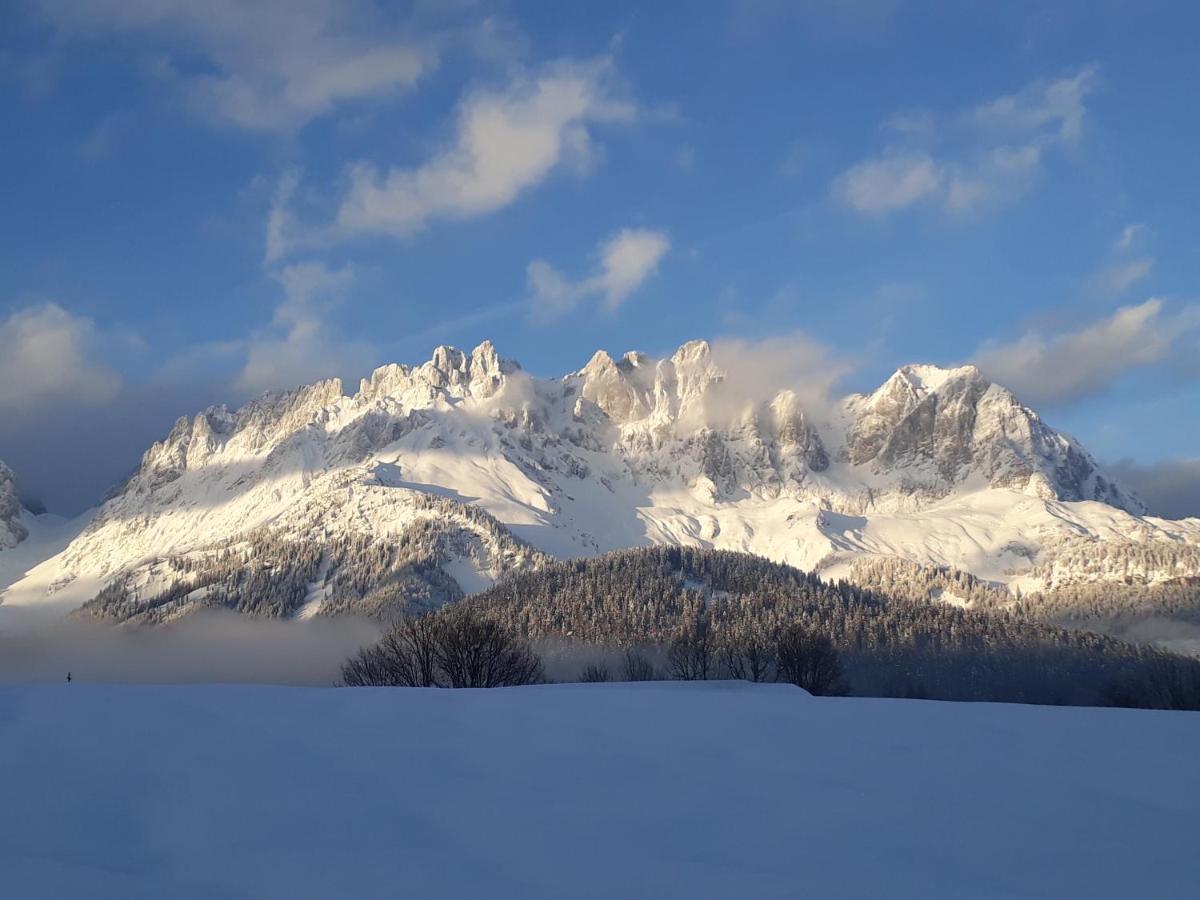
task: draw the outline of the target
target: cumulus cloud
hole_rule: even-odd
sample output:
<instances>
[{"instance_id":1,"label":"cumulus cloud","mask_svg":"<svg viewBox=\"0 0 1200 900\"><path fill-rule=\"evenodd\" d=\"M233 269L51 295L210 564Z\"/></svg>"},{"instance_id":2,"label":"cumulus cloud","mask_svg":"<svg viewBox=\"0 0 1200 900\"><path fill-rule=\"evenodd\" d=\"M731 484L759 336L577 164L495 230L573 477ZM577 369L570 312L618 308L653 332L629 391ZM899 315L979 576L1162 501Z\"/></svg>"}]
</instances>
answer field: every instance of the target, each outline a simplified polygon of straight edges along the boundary
<instances>
[{"instance_id":1,"label":"cumulus cloud","mask_svg":"<svg viewBox=\"0 0 1200 900\"><path fill-rule=\"evenodd\" d=\"M0 322L0 413L22 411L48 403L66 403L71 407L104 405L112 400L121 388L121 377L111 368L99 360L105 342L116 339L103 337L93 320L72 314L53 302L17 311Z\"/></svg>"},{"instance_id":2,"label":"cumulus cloud","mask_svg":"<svg viewBox=\"0 0 1200 900\"><path fill-rule=\"evenodd\" d=\"M1163 301L1151 299L1140 304L1122 307L1110 316L1088 324L1078 330L1049 335L1033 330L1012 343L989 343L980 348L973 360L989 378L1011 389L1024 400L1037 404L1063 404L1105 391L1128 371L1169 360L1179 352L1185 337L1200 328L1200 307L1186 307L1175 313L1165 312Z\"/></svg>"},{"instance_id":3,"label":"cumulus cloud","mask_svg":"<svg viewBox=\"0 0 1200 900\"><path fill-rule=\"evenodd\" d=\"M285 291L283 299L276 308L271 325L252 336L245 344L245 363L236 379L236 388L249 393L309 383L320 378L365 371L377 360L377 351L366 343L341 339L328 321L328 313L342 302L354 279L354 270L350 265L335 270L320 262L306 261L290 264L272 275Z\"/></svg>"},{"instance_id":4,"label":"cumulus cloud","mask_svg":"<svg viewBox=\"0 0 1200 900\"><path fill-rule=\"evenodd\" d=\"M1083 135L1086 112L1085 100L1097 83L1096 67L1086 67L1073 75L1052 81L1038 81L1013 94L1002 96L939 122L930 114L893 116L884 126L899 141L842 172L833 182L833 196L860 213L883 216L924 203L950 214L967 214L991 204L1004 202L1024 191L1044 164L1047 152L1076 143Z\"/></svg>"},{"instance_id":5,"label":"cumulus cloud","mask_svg":"<svg viewBox=\"0 0 1200 900\"><path fill-rule=\"evenodd\" d=\"M393 166L383 170L371 163L359 162L349 170L350 187L338 210L336 228L344 234L380 233L403 237L423 229L430 220L471 218L491 213L507 205L561 167L570 166L581 172L591 166L596 150L592 130L596 124L631 121L637 112L633 104L613 98L612 65L605 59L597 62L558 62L534 76L519 74L503 90L481 90L468 95L459 106L454 141L416 168Z\"/></svg>"},{"instance_id":6,"label":"cumulus cloud","mask_svg":"<svg viewBox=\"0 0 1200 900\"><path fill-rule=\"evenodd\" d=\"M670 249L670 237L663 231L641 228L625 228L602 243L597 251L598 265L595 275L576 281L570 280L546 261L534 260L527 266L527 278L530 290L529 311L533 319L545 321L558 317L575 309L583 300L598 299L604 310L615 311L656 272L662 259Z\"/></svg>"},{"instance_id":7,"label":"cumulus cloud","mask_svg":"<svg viewBox=\"0 0 1200 900\"><path fill-rule=\"evenodd\" d=\"M160 41L165 53L155 58L154 72L179 87L196 111L214 121L256 132L284 132L294 130L331 111L338 103L381 98L411 87L438 64L437 40L417 36L382 13L374 3L333 0L262 0L252 3L224 0L196 3L185 0L43 0L37 5L65 36L87 38L119 33L144 35Z\"/></svg>"},{"instance_id":8,"label":"cumulus cloud","mask_svg":"<svg viewBox=\"0 0 1200 900\"><path fill-rule=\"evenodd\" d=\"M1105 467L1108 472L1135 492L1143 501L1152 515L1175 519L1196 516L1200 516L1200 459L1182 459L1166 460L1149 464L1143 464L1127 459Z\"/></svg>"}]
</instances>

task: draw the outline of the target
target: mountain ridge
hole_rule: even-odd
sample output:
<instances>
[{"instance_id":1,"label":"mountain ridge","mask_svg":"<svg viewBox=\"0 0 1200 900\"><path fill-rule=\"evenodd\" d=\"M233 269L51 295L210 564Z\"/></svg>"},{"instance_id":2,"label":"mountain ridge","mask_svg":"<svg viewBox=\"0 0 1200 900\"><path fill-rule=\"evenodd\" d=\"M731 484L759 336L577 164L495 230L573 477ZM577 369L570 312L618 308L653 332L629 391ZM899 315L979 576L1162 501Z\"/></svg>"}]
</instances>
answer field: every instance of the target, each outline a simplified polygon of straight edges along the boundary
<instances>
[{"instance_id":1,"label":"mountain ridge","mask_svg":"<svg viewBox=\"0 0 1200 900\"><path fill-rule=\"evenodd\" d=\"M440 550L421 557L477 589L536 558L507 551L507 538L454 512L454 504L478 508L520 544L559 559L653 543L742 550L836 576L859 556L894 556L924 565L949 566L1025 593L1048 585L1045 553L1080 540L1191 547L1200 541L1200 519L1173 522L1146 516L1139 500L1106 475L1078 442L1046 425L1039 415L972 367L904 366L871 393L823 399L804 383L747 386L760 376L753 361L734 368L708 342L691 341L661 360L633 351L617 359L600 350L581 368L556 379L533 377L485 341L469 352L442 345L421 366L381 365L349 395L338 378L260 396L235 411L218 405L177 421L167 437L148 448L136 472L66 549L0 597L6 603L80 605L120 578L163 589L148 573L158 564L267 530L280 540L324 540L358 533L396 540L428 515L411 496L434 495L453 505L436 513L461 531L448 542L478 549L448 562ZM1081 579L1105 580L1115 573L1079 571Z\"/></svg>"}]
</instances>

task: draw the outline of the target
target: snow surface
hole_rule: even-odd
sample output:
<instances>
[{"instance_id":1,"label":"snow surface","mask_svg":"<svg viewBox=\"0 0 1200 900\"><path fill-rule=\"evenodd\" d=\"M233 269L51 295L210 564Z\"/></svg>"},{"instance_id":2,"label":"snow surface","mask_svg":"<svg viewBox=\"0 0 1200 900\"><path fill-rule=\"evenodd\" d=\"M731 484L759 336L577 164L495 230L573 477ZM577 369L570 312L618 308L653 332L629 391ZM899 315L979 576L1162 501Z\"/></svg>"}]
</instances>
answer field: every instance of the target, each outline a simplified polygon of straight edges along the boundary
<instances>
[{"instance_id":1,"label":"snow surface","mask_svg":"<svg viewBox=\"0 0 1200 900\"><path fill-rule=\"evenodd\" d=\"M4 764L0 828L0 886L11 897L668 897L1193 897L1200 875L1197 747L1200 715L1188 713L855 699L817 699L788 686L710 682L546 686L486 691L62 685L0 688L0 756Z\"/></svg>"},{"instance_id":2,"label":"snow surface","mask_svg":"<svg viewBox=\"0 0 1200 900\"><path fill-rule=\"evenodd\" d=\"M75 518L70 520L51 514L33 515L23 510L20 521L28 535L22 542L13 547L0 551L0 595L13 583L24 580L36 568L41 567L44 561L62 552L90 521L96 510L90 510ZM41 570L48 575L55 568L51 566Z\"/></svg>"}]
</instances>

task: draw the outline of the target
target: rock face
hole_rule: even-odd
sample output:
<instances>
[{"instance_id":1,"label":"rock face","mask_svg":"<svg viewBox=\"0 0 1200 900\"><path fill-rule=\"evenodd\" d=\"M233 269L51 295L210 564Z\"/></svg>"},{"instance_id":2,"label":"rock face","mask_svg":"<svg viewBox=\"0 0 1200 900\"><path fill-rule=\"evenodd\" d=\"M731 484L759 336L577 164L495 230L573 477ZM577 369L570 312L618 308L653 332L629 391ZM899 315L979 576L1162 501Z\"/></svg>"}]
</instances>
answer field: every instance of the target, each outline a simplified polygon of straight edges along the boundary
<instances>
[{"instance_id":1,"label":"rock face","mask_svg":"<svg viewBox=\"0 0 1200 900\"><path fill-rule=\"evenodd\" d=\"M1071 501L1096 500L1139 515L1145 511L1140 501L1103 475L1088 453L1073 439L1054 431L1003 387L987 381L973 365L947 370L929 366L907 366L898 371L870 396L852 398L846 403L851 419L845 454L853 465L870 467L874 472L905 472L913 484L935 496L947 494L973 477L983 478L989 487L1009 488L1044 498Z\"/></svg>"},{"instance_id":2,"label":"rock face","mask_svg":"<svg viewBox=\"0 0 1200 900\"><path fill-rule=\"evenodd\" d=\"M0 461L0 550L13 547L29 535L27 531L20 521L21 508L12 471L4 463Z\"/></svg>"},{"instance_id":3,"label":"rock face","mask_svg":"<svg viewBox=\"0 0 1200 900\"><path fill-rule=\"evenodd\" d=\"M1105 476L1085 450L972 367L906 366L872 393L816 403L805 385L782 385L763 397L739 392L747 373L725 371L706 342L690 342L665 359L597 352L583 368L558 379L533 378L485 342L469 353L440 346L422 366L381 366L349 396L337 379L263 396L238 410L217 407L178 421L166 438L148 449L136 473L52 565L55 596L87 601L104 585L131 583L140 603L163 588L154 571L193 571L189 558L235 551L249 536L275 560L280 542L304 542L314 582L271 609L319 611L326 570L316 547L335 541L347 554L356 534L409 548L398 555L407 573L439 571L430 595L449 596L445 575L464 590L478 589L515 568L538 564L539 552L565 558L657 542L745 550L833 575L848 556L894 555L922 564L956 567L1028 591L1042 547L1081 538L1173 545L1200 541L1200 520L1173 523L1144 518L1140 501ZM452 511L476 507L484 518Z\"/></svg>"}]
</instances>

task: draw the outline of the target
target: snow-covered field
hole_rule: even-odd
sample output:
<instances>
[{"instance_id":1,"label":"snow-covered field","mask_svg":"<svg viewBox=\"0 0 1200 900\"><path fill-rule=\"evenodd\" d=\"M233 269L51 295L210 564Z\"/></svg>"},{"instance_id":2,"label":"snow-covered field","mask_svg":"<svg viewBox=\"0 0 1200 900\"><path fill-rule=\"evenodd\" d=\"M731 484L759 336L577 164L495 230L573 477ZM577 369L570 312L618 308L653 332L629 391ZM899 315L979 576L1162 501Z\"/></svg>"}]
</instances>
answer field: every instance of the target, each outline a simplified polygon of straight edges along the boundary
<instances>
[{"instance_id":1,"label":"snow-covered field","mask_svg":"<svg viewBox=\"0 0 1200 900\"><path fill-rule=\"evenodd\" d=\"M816 699L787 686L711 682L548 686L484 691L63 685L0 688L0 894L13 897L1010 897L1193 897L1200 877L1195 839L1200 830L1200 714L853 699Z\"/></svg>"}]
</instances>

